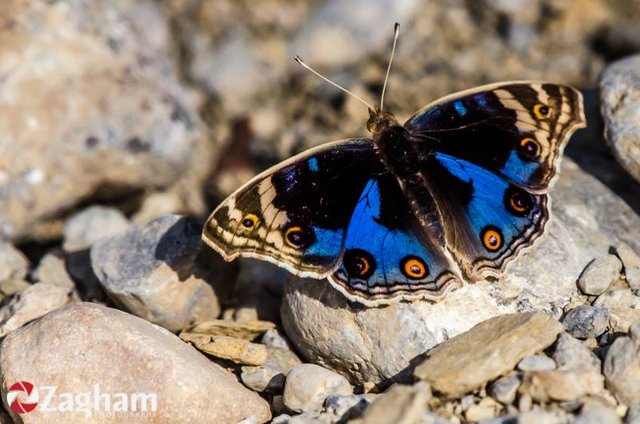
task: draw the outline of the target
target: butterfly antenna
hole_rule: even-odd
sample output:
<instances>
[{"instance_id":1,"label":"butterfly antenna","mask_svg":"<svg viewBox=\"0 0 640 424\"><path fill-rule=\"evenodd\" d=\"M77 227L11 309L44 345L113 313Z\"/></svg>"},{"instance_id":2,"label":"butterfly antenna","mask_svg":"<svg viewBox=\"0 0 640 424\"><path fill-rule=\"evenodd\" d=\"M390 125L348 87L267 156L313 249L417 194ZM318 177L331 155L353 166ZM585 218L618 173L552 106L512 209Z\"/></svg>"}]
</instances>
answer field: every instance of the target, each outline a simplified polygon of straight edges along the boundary
<instances>
[{"instance_id":1,"label":"butterfly antenna","mask_svg":"<svg viewBox=\"0 0 640 424\"><path fill-rule=\"evenodd\" d=\"M330 80L319 73L306 64L297 54L294 58L299 64L320 78L329 83L348 94L352 96L367 106L371 110L375 110L372 106L359 96L340 85Z\"/></svg>"},{"instance_id":2,"label":"butterfly antenna","mask_svg":"<svg viewBox=\"0 0 640 424\"><path fill-rule=\"evenodd\" d=\"M394 28L394 36L391 54L390 57L384 81L383 86L380 103L380 110L383 111L383 104L388 80L390 73L391 66L393 62L397 42L399 35L399 30L400 26L399 23L395 23Z\"/></svg>"}]
</instances>

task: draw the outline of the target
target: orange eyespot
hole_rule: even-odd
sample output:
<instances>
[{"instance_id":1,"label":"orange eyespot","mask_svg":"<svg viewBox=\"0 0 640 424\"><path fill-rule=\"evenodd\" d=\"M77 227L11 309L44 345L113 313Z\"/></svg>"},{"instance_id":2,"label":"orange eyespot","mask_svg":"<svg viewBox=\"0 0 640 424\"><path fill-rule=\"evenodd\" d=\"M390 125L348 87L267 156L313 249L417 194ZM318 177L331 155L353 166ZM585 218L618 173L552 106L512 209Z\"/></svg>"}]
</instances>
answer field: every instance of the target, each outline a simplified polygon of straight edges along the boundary
<instances>
[{"instance_id":1,"label":"orange eyespot","mask_svg":"<svg viewBox=\"0 0 640 424\"><path fill-rule=\"evenodd\" d=\"M242 226L247 229L251 229L252 228L258 223L259 219L256 215L252 214L248 214L242 219L241 224Z\"/></svg>"},{"instance_id":2,"label":"orange eyespot","mask_svg":"<svg viewBox=\"0 0 640 424\"><path fill-rule=\"evenodd\" d=\"M344 266L349 276L353 278L368 279L375 272L376 266L375 260L371 254L361 249L350 249L345 252L343 259Z\"/></svg>"},{"instance_id":3,"label":"orange eyespot","mask_svg":"<svg viewBox=\"0 0 640 424\"><path fill-rule=\"evenodd\" d=\"M407 256L400 262L401 270L404 275L411 279L420 279L424 277L428 274L428 268L422 259L414 256Z\"/></svg>"},{"instance_id":4,"label":"orange eyespot","mask_svg":"<svg viewBox=\"0 0 640 424\"><path fill-rule=\"evenodd\" d=\"M494 252L498 250L502 247L503 243L503 239L502 235L499 230L495 227L491 226L487 226L482 230L481 235L482 242L485 248L490 251Z\"/></svg>"},{"instance_id":5,"label":"orange eyespot","mask_svg":"<svg viewBox=\"0 0 640 424\"><path fill-rule=\"evenodd\" d=\"M541 148L539 142L534 139L530 137L524 137L520 142L520 150L526 157L531 158L537 158L540 153Z\"/></svg>"},{"instance_id":6,"label":"orange eyespot","mask_svg":"<svg viewBox=\"0 0 640 424\"><path fill-rule=\"evenodd\" d=\"M311 244L315 240L315 236L312 230L306 227L294 225L286 229L285 234L285 239L287 243L296 248L303 248Z\"/></svg>"},{"instance_id":7,"label":"orange eyespot","mask_svg":"<svg viewBox=\"0 0 640 424\"><path fill-rule=\"evenodd\" d=\"M542 104L538 104L534 105L533 110L535 117L539 120L543 120L547 119L551 116L552 110L552 108L546 105Z\"/></svg>"}]
</instances>

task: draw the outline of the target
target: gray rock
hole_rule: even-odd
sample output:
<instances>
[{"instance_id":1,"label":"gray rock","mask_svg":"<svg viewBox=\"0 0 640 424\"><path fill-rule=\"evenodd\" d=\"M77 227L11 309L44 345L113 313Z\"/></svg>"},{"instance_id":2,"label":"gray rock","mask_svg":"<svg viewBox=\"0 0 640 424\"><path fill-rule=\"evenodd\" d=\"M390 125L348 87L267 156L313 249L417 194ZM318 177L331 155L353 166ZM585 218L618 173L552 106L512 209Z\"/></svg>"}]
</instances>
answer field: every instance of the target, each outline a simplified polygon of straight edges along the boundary
<instances>
[{"instance_id":1,"label":"gray rock","mask_svg":"<svg viewBox=\"0 0 640 424\"><path fill-rule=\"evenodd\" d=\"M532 355L525 357L518 363L517 368L522 371L535 371L552 370L556 368L556 364L554 360L544 355L539 354L537 355Z\"/></svg>"},{"instance_id":2,"label":"gray rock","mask_svg":"<svg viewBox=\"0 0 640 424\"><path fill-rule=\"evenodd\" d=\"M269 348L274 348L291 349L288 340L283 336L280 333L277 329L271 329L266 331L262 337L261 342L263 344Z\"/></svg>"},{"instance_id":3,"label":"gray rock","mask_svg":"<svg viewBox=\"0 0 640 424\"><path fill-rule=\"evenodd\" d=\"M55 250L42 257L37 267L32 274L32 278L35 282L50 283L48 284L58 285L67 289L70 291L75 289L75 283L67 271L65 260L63 252Z\"/></svg>"},{"instance_id":4,"label":"gray rock","mask_svg":"<svg viewBox=\"0 0 640 424\"><path fill-rule=\"evenodd\" d=\"M520 374L513 374L499 379L489 385L488 390L489 395L505 405L509 405L514 402L518 389L521 383L522 377Z\"/></svg>"},{"instance_id":5,"label":"gray rock","mask_svg":"<svg viewBox=\"0 0 640 424\"><path fill-rule=\"evenodd\" d=\"M540 312L503 315L484 321L466 332L444 342L428 352L426 357L415 369L414 375L418 378L429 382L434 390L448 397L459 397L512 370L519 361L524 357L540 351L551 345L562 330L561 324Z\"/></svg>"},{"instance_id":6,"label":"gray rock","mask_svg":"<svg viewBox=\"0 0 640 424\"><path fill-rule=\"evenodd\" d=\"M584 402L579 414L574 421L575 424L621 424L621 420L615 410L593 401Z\"/></svg>"},{"instance_id":7,"label":"gray rock","mask_svg":"<svg viewBox=\"0 0 640 424\"><path fill-rule=\"evenodd\" d=\"M122 212L115 208L102 206L91 206L73 215L65 222L63 247L66 252L74 252L84 250L89 248L99 240L120 234L127 230L131 224Z\"/></svg>"},{"instance_id":8,"label":"gray rock","mask_svg":"<svg viewBox=\"0 0 640 424\"><path fill-rule=\"evenodd\" d=\"M220 309L216 295L206 279L215 280L215 276L210 269L205 269L197 263L196 258L200 250L200 227L190 220L174 215L170 215L140 226L135 226L122 235L100 241L91 248L91 258L94 271L104 289L113 300L132 313L171 330L176 331L193 324L214 319L219 315Z\"/></svg>"},{"instance_id":9,"label":"gray rock","mask_svg":"<svg viewBox=\"0 0 640 424\"><path fill-rule=\"evenodd\" d=\"M578 286L583 293L591 295L600 295L610 287L619 277L622 270L622 264L618 258L614 255L609 254L605 256L600 256L595 259L587 266L578 280Z\"/></svg>"},{"instance_id":10,"label":"gray rock","mask_svg":"<svg viewBox=\"0 0 640 424\"><path fill-rule=\"evenodd\" d=\"M27 258L17 249L11 244L0 240L0 282L11 280L20 280L24 279L28 272L29 262Z\"/></svg>"},{"instance_id":11,"label":"gray rock","mask_svg":"<svg viewBox=\"0 0 640 424\"><path fill-rule=\"evenodd\" d=\"M335 421L344 422L361 416L363 412L372 402L373 395L368 395L364 394L356 395L331 395L326 398L324 406L326 413L333 416Z\"/></svg>"},{"instance_id":12,"label":"gray rock","mask_svg":"<svg viewBox=\"0 0 640 424\"><path fill-rule=\"evenodd\" d=\"M632 248L625 244L621 244L616 248L616 252L623 263L625 278L630 288L635 292L640 291L640 256Z\"/></svg>"},{"instance_id":13,"label":"gray rock","mask_svg":"<svg viewBox=\"0 0 640 424\"><path fill-rule=\"evenodd\" d=\"M601 371L601 361L595 354L580 341L567 333L561 333L554 348L552 357L558 366L558 370L584 370L596 373Z\"/></svg>"},{"instance_id":14,"label":"gray rock","mask_svg":"<svg viewBox=\"0 0 640 424\"><path fill-rule=\"evenodd\" d=\"M6 19L15 22L30 21L28 30L18 25L8 28L8 36L1 45L4 51L32 52L28 59L15 62L9 55L0 58L0 68L13 70L3 81L0 107L7 111L0 125L2 156L12 158L1 165L0 194L0 239L13 239L30 233L41 222L64 213L71 207L97 193L113 193L115 188L124 187L132 191L173 184L182 176L212 159L203 125L198 118L198 99L180 83L177 70L171 57L172 41L169 22L160 5L152 0L108 2L74 0L67 8L57 2L24 3L12 0L2 8ZM30 96L15 96L11 94L32 86L38 84ZM39 73L46 68L46 79Z\"/></svg>"},{"instance_id":15,"label":"gray rock","mask_svg":"<svg viewBox=\"0 0 640 424\"><path fill-rule=\"evenodd\" d=\"M603 370L608 389L614 394L619 401L632 408L636 408L640 407L640 354L640 320L634 323L630 328L629 337L618 337L609 348L604 361Z\"/></svg>"},{"instance_id":16,"label":"gray rock","mask_svg":"<svg viewBox=\"0 0 640 424\"><path fill-rule=\"evenodd\" d=\"M266 422L270 417L268 403L241 385L232 374L209 360L166 330L124 312L89 303L74 303L50 313L35 323L12 333L5 339L0 350L0 367L3 381L18 381L28 378L37 385L57 386L60 390L92 393L98 381L102 393L111 392L156 394L156 410L150 418L164 422L187 423L202 422L204 416L209 422L232 423L254 416L257 422ZM37 409L29 414L29 420L54 423L86 422L87 418L82 409L53 413ZM113 423L113 411L95 410L91 401L89 411L92 423ZM2 396L6 397L7 386L2 385ZM20 418L12 412L15 421Z\"/></svg>"},{"instance_id":17,"label":"gray rock","mask_svg":"<svg viewBox=\"0 0 640 424\"><path fill-rule=\"evenodd\" d=\"M567 312L562 322L567 332L576 338L583 339L593 338L597 337L606 331L609 321L610 314L609 309L601 307L596 307L588 305L581 305Z\"/></svg>"},{"instance_id":18,"label":"gray rock","mask_svg":"<svg viewBox=\"0 0 640 424\"><path fill-rule=\"evenodd\" d=\"M640 131L640 55L636 55L618 61L608 66L601 78L600 85L600 94L602 105L602 113L605 125L605 135L618 161L636 180L640 181L640 140L637 135Z\"/></svg>"},{"instance_id":19,"label":"gray rock","mask_svg":"<svg viewBox=\"0 0 640 424\"><path fill-rule=\"evenodd\" d=\"M255 391L259 392L282 393L285 381L285 377L292 368L302 363L300 359L289 349L275 347L267 348L267 358L265 363L259 366L254 367L246 366L242 367L241 376L242 382L248 387Z\"/></svg>"},{"instance_id":20,"label":"gray rock","mask_svg":"<svg viewBox=\"0 0 640 424\"><path fill-rule=\"evenodd\" d=\"M69 301L70 289L57 285L46 283L36 283L19 292L13 297L9 303L0 308L0 337L4 337L11 332L21 327L27 323L65 305Z\"/></svg>"},{"instance_id":21,"label":"gray rock","mask_svg":"<svg viewBox=\"0 0 640 424\"><path fill-rule=\"evenodd\" d=\"M449 293L444 301L433 303L429 302L397 303L384 308L365 308L348 302L324 281L291 278L285 288L282 310L283 325L288 337L299 352L310 361L322 363L349 376L352 381L377 383L399 375L413 358L446 339L469 329L479 322L500 314L536 310L544 311L559 319L563 309L578 293L576 281L588 263L611 246L624 242L635 249L640 249L640 240L634 234L640 234L640 218L628 205L596 179L581 170L570 159L564 158L562 172L551 195L553 215L546 235L532 251L519 259L499 282L481 281Z\"/></svg>"},{"instance_id":22,"label":"gray rock","mask_svg":"<svg viewBox=\"0 0 640 424\"><path fill-rule=\"evenodd\" d=\"M284 403L290 409L297 412L301 412L320 411L325 400L330 395L348 395L352 394L353 390L346 378L329 370L314 364L301 364L291 369L286 377L284 392Z\"/></svg>"},{"instance_id":23,"label":"gray rock","mask_svg":"<svg viewBox=\"0 0 640 424\"><path fill-rule=\"evenodd\" d=\"M563 424L568 422L565 416L564 418L555 413L538 410L536 411L524 412L520 414L504 416L488 420L479 421L477 424Z\"/></svg>"},{"instance_id":24,"label":"gray rock","mask_svg":"<svg viewBox=\"0 0 640 424\"><path fill-rule=\"evenodd\" d=\"M616 287L610 289L601 295L594 301L593 305L599 307L609 309L611 317L610 318L611 332L628 332L631 324L640 318L640 297L634 295L630 288L622 287Z\"/></svg>"}]
</instances>

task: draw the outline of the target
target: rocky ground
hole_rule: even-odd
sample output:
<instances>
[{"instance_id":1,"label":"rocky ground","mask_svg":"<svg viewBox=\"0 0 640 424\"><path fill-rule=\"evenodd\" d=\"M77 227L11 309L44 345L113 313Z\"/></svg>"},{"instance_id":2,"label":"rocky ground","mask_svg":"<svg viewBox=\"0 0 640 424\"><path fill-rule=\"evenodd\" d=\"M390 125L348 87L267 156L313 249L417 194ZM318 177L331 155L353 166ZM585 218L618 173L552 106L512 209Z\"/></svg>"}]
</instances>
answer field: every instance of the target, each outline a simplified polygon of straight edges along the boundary
<instances>
[{"instance_id":1,"label":"rocky ground","mask_svg":"<svg viewBox=\"0 0 640 424\"><path fill-rule=\"evenodd\" d=\"M206 0L5 0L0 19L0 390L4 407L0 422L38 422L277 423L640 423L640 3L636 0L499 1L357 0L248 1ZM324 281L297 279L268 264L244 259L228 264L200 243L201 224L215 204L255 173L306 148L335 139L366 134L367 109L294 64L294 54L373 103L379 97L395 21L403 25L386 104L402 120L431 100L456 90L499 80L542 79L572 84L584 92L588 128L577 133L567 149L560 177L552 192L553 216L545 239L513 266L504 280L467 285L440 302L399 303L379 309L350 304ZM12 384L21 381L58 388L58 392L91 392L97 383L103 392L157 393L157 409L151 413L73 407L57 398L57 411L42 411L45 390L39 389L41 407L20 415L6 398Z\"/></svg>"}]
</instances>

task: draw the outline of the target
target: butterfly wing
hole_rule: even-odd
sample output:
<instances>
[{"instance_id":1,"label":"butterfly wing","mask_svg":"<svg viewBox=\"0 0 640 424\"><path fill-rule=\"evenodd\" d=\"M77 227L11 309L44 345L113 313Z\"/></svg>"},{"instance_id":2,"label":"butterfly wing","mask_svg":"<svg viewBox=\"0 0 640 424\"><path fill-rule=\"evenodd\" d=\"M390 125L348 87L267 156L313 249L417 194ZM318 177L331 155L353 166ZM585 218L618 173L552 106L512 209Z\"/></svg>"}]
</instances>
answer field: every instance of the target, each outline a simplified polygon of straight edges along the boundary
<instances>
[{"instance_id":1,"label":"butterfly wing","mask_svg":"<svg viewBox=\"0 0 640 424\"><path fill-rule=\"evenodd\" d=\"M541 193L545 191L556 174L562 152L571 134L577 129L585 126L581 93L569 86L537 82L514 82L488 85L457 93L440 99L420 110L405 123L405 128L415 136L434 140L437 151L462 159L499 174L511 182L532 192Z\"/></svg>"},{"instance_id":2,"label":"butterfly wing","mask_svg":"<svg viewBox=\"0 0 640 424\"><path fill-rule=\"evenodd\" d=\"M352 139L327 144L300 154L260 174L223 201L212 213L205 224L203 232L203 240L227 260L242 256L254 257L272 262L300 276L322 278L332 272L341 256L344 233L363 188L372 174L379 172L381 164L373 147L373 141L366 139Z\"/></svg>"},{"instance_id":3,"label":"butterfly wing","mask_svg":"<svg viewBox=\"0 0 640 424\"><path fill-rule=\"evenodd\" d=\"M507 264L515 258L519 252L529 247L542 235L549 216L547 190L557 172L562 152L571 134L585 124L581 94L571 87L545 83L517 82L490 85L451 95L437 101L416 113L405 125L424 161L422 168L424 183L438 204L445 232L446 244L469 279L478 280L488 276L499 276Z\"/></svg>"},{"instance_id":4,"label":"butterfly wing","mask_svg":"<svg viewBox=\"0 0 640 424\"><path fill-rule=\"evenodd\" d=\"M461 284L455 264L438 240L438 231L426 233L421 231L417 220L410 210L408 203L395 177L388 173L374 177L368 181L359 199L346 232L343 257L336 272L330 277L330 281L348 297L369 305L378 305L388 299L440 298L447 292Z\"/></svg>"}]
</instances>

